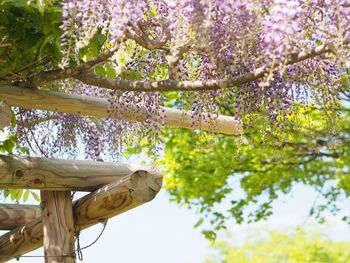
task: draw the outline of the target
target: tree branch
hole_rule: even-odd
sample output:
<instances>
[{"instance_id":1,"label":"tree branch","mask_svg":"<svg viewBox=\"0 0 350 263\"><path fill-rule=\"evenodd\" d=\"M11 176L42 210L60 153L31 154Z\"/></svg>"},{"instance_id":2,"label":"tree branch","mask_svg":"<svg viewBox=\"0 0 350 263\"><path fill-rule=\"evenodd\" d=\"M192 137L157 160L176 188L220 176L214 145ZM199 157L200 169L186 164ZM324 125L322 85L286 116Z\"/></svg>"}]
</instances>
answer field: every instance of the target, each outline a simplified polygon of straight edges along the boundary
<instances>
[{"instance_id":1,"label":"tree branch","mask_svg":"<svg viewBox=\"0 0 350 263\"><path fill-rule=\"evenodd\" d=\"M134 91L155 92L178 91L188 91L211 90L216 90L239 86L259 79L268 74L270 70L267 66L263 66L250 73L228 79L197 81L177 81L172 79L160 81L136 81L112 79L96 75L91 73L76 75L73 77L86 84L119 91ZM285 64L290 65L315 57L332 51L333 45L329 44L316 47L306 52L295 53L291 55L289 61ZM344 42L344 44L350 44L350 39Z\"/></svg>"},{"instance_id":2,"label":"tree branch","mask_svg":"<svg viewBox=\"0 0 350 263\"><path fill-rule=\"evenodd\" d=\"M114 48L104 53L85 63L79 65L75 67L71 67L60 70L46 71L40 72L40 73L29 78L24 81L19 83L18 86L25 87L29 87L34 88L46 84L50 83L54 81L69 78L75 75L80 74L87 72L92 69L96 66L104 62L113 56L117 49L118 48Z\"/></svg>"},{"instance_id":3,"label":"tree branch","mask_svg":"<svg viewBox=\"0 0 350 263\"><path fill-rule=\"evenodd\" d=\"M168 20L167 22L165 18L161 18L157 24L161 27L161 32L159 36L157 38L153 39L152 40L149 36L148 24L147 26L146 21L142 21L137 24L134 24L130 23L130 28L131 26L132 31L128 30L126 33L127 37L134 40L135 41L141 46L149 50L158 49L162 48L170 39L171 35L170 34Z\"/></svg>"},{"instance_id":4,"label":"tree branch","mask_svg":"<svg viewBox=\"0 0 350 263\"><path fill-rule=\"evenodd\" d=\"M170 53L166 58L168 63L169 71L169 78L171 79L175 79L176 77L176 68L180 61L186 53L190 50L191 46L189 42L181 46L176 46L171 48L169 52Z\"/></svg>"},{"instance_id":5,"label":"tree branch","mask_svg":"<svg viewBox=\"0 0 350 263\"><path fill-rule=\"evenodd\" d=\"M239 86L260 79L270 72L271 69L266 66L261 67L250 73L245 74L228 79L197 81L178 81L170 79L159 81L136 81L112 79L87 72L97 65L104 62L113 55L116 49L107 52L97 57L90 61L77 66L61 70L46 71L38 74L24 81L19 83L19 86L26 87L35 87L58 80L69 78L74 78L79 80L86 84L108 89L122 91L134 91L155 92L178 91L216 90ZM307 51L292 54L286 64L287 65L291 65L332 51L335 47L331 44L325 44ZM342 43L347 46L350 42L350 38Z\"/></svg>"}]
</instances>

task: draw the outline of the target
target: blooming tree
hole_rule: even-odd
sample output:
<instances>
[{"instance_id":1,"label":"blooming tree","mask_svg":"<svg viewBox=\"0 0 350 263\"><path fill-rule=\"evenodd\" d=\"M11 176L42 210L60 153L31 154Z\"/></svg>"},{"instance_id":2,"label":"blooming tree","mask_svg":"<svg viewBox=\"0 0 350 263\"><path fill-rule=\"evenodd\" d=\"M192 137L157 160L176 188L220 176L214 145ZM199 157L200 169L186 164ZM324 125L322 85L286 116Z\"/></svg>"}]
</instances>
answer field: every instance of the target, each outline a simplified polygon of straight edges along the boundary
<instances>
[{"instance_id":1,"label":"blooming tree","mask_svg":"<svg viewBox=\"0 0 350 263\"><path fill-rule=\"evenodd\" d=\"M109 152L114 157L127 145L136 145L141 138L150 143L150 151L154 153L160 150L165 114L163 106L192 111L191 116L193 123L200 122L204 118L215 119L218 114L230 114L244 121L262 115L269 125L289 124L297 106L308 105L324 109L325 114L338 105L343 92L349 92L350 44L350 0L344 0L158 0L64 0L5 0L0 2L0 87L19 87L29 90L44 90L108 99L110 107L108 119L100 119L58 112L54 113L21 107L13 108L14 115L12 129L17 138L1 148L11 152L16 143L29 145L30 151L45 156L75 155L77 145L84 144L86 158L97 159ZM131 108L145 112L147 119L142 123L123 120L123 115Z\"/></svg>"},{"instance_id":2,"label":"blooming tree","mask_svg":"<svg viewBox=\"0 0 350 263\"><path fill-rule=\"evenodd\" d=\"M121 113L131 105L145 105L149 117L162 105L194 110L194 121L202 112L219 113L223 106L230 108L235 116L241 117L258 112L266 112L272 121L291 114L293 103L337 104L340 90L344 87L343 80L349 67L350 5L348 0L336 1L288 1L284 0L268 1L247 0L241 1L110 1L106 0L92 1L36 1L6 0L1 3L1 50L0 79L2 83L29 88L44 88L63 92L109 98L111 105L111 113ZM63 151L74 151L76 135L80 133L88 158L98 158L105 145L117 145L131 137L124 134L139 133L140 126L126 121L93 120L62 113L49 114L32 110L17 109L18 123L37 124L31 126L31 131L38 129L37 136L28 135L27 141L37 140L41 152L50 155ZM163 115L158 113L158 123L149 118L143 126L147 131L141 135L151 141L158 141ZM51 120L59 136L53 139L47 127L40 130L39 119ZM17 134L25 134L26 125L17 125ZM178 92L175 100L170 100L170 92Z\"/></svg>"}]
</instances>

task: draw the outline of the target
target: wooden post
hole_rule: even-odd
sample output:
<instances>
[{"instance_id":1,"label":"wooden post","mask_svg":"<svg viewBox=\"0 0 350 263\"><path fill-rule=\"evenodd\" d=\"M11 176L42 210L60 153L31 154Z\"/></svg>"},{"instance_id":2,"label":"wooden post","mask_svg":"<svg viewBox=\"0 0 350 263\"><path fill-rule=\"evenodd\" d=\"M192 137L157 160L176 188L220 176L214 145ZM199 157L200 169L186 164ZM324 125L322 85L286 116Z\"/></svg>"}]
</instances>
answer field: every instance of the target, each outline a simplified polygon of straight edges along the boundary
<instances>
[{"instance_id":1,"label":"wooden post","mask_svg":"<svg viewBox=\"0 0 350 263\"><path fill-rule=\"evenodd\" d=\"M42 213L43 237L43 243L45 256L45 263L75 263L74 248L74 226L71 193L68 191L41 191Z\"/></svg>"},{"instance_id":2,"label":"wooden post","mask_svg":"<svg viewBox=\"0 0 350 263\"><path fill-rule=\"evenodd\" d=\"M39 207L34 205L29 205L7 204L0 204L0 230L11 230L17 227L22 226L40 217L41 213L41 211Z\"/></svg>"},{"instance_id":3,"label":"wooden post","mask_svg":"<svg viewBox=\"0 0 350 263\"><path fill-rule=\"evenodd\" d=\"M153 199L161 188L162 182L162 176L159 174L151 174L145 171L138 171L133 174L119 180L89 194L74 202L73 207L73 213L75 220L75 229L78 231L95 224L101 221L125 212ZM22 227L17 228L0 237L0 255L9 257L7 258L0 258L0 262L4 262L23 254L27 253L42 246L43 244L43 226L42 219L40 218Z\"/></svg>"},{"instance_id":4,"label":"wooden post","mask_svg":"<svg viewBox=\"0 0 350 263\"><path fill-rule=\"evenodd\" d=\"M11 117L12 119L11 111L10 107L3 101L0 100L0 130L10 125L11 123Z\"/></svg>"},{"instance_id":5,"label":"wooden post","mask_svg":"<svg viewBox=\"0 0 350 263\"><path fill-rule=\"evenodd\" d=\"M36 89L32 89L6 85L0 85L0 89L1 99L9 105L32 109L38 109L57 112L62 112L79 115L92 116L103 118L109 117L108 111L110 104L107 100L88 96L84 96ZM165 125L170 126L193 129L230 134L241 134L243 130L242 122L238 119L233 117L220 115L214 116L211 119L207 114L203 114L203 118L197 121L192 118L194 112L165 107L161 107L159 112L156 116L164 113L165 117L164 119ZM109 116L113 118L140 122L144 122L146 118L146 108L137 109L136 104L134 108L129 108L127 112L123 113L122 116ZM156 117L153 121L159 121Z\"/></svg>"}]
</instances>

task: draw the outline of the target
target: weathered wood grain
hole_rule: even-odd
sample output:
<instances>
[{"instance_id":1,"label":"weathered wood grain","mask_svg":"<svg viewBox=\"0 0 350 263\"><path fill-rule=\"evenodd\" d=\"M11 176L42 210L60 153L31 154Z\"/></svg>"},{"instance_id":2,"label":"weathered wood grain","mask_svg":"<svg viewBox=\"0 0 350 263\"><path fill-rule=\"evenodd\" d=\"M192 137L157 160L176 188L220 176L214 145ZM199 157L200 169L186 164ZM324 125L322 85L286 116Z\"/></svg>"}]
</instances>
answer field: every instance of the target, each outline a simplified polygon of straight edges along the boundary
<instances>
[{"instance_id":1,"label":"weathered wood grain","mask_svg":"<svg viewBox=\"0 0 350 263\"><path fill-rule=\"evenodd\" d=\"M51 191L43 190L41 193L42 211L43 237L43 243L45 258L45 263L75 263L75 258L74 253L75 249L74 242L74 226L71 195L70 191Z\"/></svg>"},{"instance_id":2,"label":"weathered wood grain","mask_svg":"<svg viewBox=\"0 0 350 263\"><path fill-rule=\"evenodd\" d=\"M57 112L63 112L73 114L104 118L108 117L109 102L105 99L101 99L87 96L68 94L44 90L25 88L14 86L0 85L0 89L1 99L9 105L32 109L38 109ZM203 115L202 121L196 121L191 117L193 112L164 107L162 107L157 115L164 113L165 117L164 121L167 126L170 126L216 132L228 134L238 134L242 133L242 125L241 121L233 117L219 115L215 118L210 120L207 116ZM130 109L130 111L118 116L111 116L112 118L132 121L143 122L146 118L146 113L145 109L136 111L136 107ZM156 115L154 121L157 121Z\"/></svg>"},{"instance_id":3,"label":"weathered wood grain","mask_svg":"<svg viewBox=\"0 0 350 263\"><path fill-rule=\"evenodd\" d=\"M0 262L5 262L31 251L41 247L43 243L43 226L42 222L41 217L21 227L19 227L5 234L0 237Z\"/></svg>"},{"instance_id":4,"label":"weathered wood grain","mask_svg":"<svg viewBox=\"0 0 350 263\"><path fill-rule=\"evenodd\" d=\"M98 190L77 200L74 204L74 219L76 230L81 230L86 228L99 222L129 210L153 199L160 189L162 181L161 177L155 177L151 174L145 171L138 171L133 174L125 177L120 180L105 186Z\"/></svg>"},{"instance_id":5,"label":"weathered wood grain","mask_svg":"<svg viewBox=\"0 0 350 263\"><path fill-rule=\"evenodd\" d=\"M40 217L41 215L41 211L39 207L34 205L29 205L7 204L0 204L0 230L11 230L17 227L22 226Z\"/></svg>"},{"instance_id":6,"label":"weathered wood grain","mask_svg":"<svg viewBox=\"0 0 350 263\"><path fill-rule=\"evenodd\" d=\"M133 165L118 163L99 162L76 160L55 159L11 156L0 155L0 188L40 189L47 190L64 190L91 191L99 188L107 184L115 181L138 170L145 170L154 173L160 173L154 166L138 165Z\"/></svg>"},{"instance_id":7,"label":"weathered wood grain","mask_svg":"<svg viewBox=\"0 0 350 263\"><path fill-rule=\"evenodd\" d=\"M11 113L11 109L10 108L5 102L0 100L0 130L10 125L11 123L11 117L12 117ZM0 97L1 99L1 95Z\"/></svg>"},{"instance_id":8,"label":"weathered wood grain","mask_svg":"<svg viewBox=\"0 0 350 263\"><path fill-rule=\"evenodd\" d=\"M161 188L162 182L162 176L159 174L151 174L146 171L138 171L130 175L125 177L81 198L73 203L73 213L75 224L75 230L79 231L99 222L101 222L111 217L127 211L153 199ZM41 217L22 227L17 228L0 237L0 255L8 257L8 259L0 258L0 263L29 252L43 245L43 226Z\"/></svg>"}]
</instances>

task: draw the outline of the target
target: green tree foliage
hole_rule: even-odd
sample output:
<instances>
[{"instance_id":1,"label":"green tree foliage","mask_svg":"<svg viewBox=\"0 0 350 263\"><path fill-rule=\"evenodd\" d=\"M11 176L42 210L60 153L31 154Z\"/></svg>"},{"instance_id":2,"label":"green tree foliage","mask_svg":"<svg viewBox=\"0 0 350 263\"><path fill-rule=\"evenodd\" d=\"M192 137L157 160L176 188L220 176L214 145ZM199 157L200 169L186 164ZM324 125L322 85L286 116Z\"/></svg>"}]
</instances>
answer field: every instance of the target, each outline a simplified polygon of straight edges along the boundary
<instances>
[{"instance_id":1,"label":"green tree foliage","mask_svg":"<svg viewBox=\"0 0 350 263\"><path fill-rule=\"evenodd\" d=\"M14 80L24 79L32 75L45 69L52 68L61 59L60 36L62 32L59 28L61 21L61 8L56 1L42 0L38 1L16 0L5 0L0 2L0 31L1 41L3 45L0 51L0 72L7 72L1 79Z\"/></svg>"},{"instance_id":2,"label":"green tree foliage","mask_svg":"<svg viewBox=\"0 0 350 263\"><path fill-rule=\"evenodd\" d=\"M226 242L217 242L212 246L219 250L221 260L208 260L204 263L285 263L350 263L350 242L333 242L320 232L306 232L301 230L297 230L290 234L287 234L276 231L262 232L264 231L254 231L242 246L236 247L232 246Z\"/></svg>"},{"instance_id":3,"label":"green tree foliage","mask_svg":"<svg viewBox=\"0 0 350 263\"><path fill-rule=\"evenodd\" d=\"M273 213L273 202L283 195L288 194L297 182L311 187L320 193L320 198L309 213L322 220L325 211L336 213L342 208L337 206L337 200L350 195L350 141L349 137L350 125L350 116L347 108L342 108L336 126L330 123L330 119L324 118L324 113L319 110L311 108L301 108L294 116L293 125L286 125L282 127L267 127L264 119L255 118L246 128L244 136L208 135L194 135L192 131L176 129L167 130L167 136L164 165L168 170L167 187L174 200L180 204L197 209L202 216L197 225L207 222L212 223L212 229L217 230L224 228L227 220L234 219L237 223L248 222L253 222L265 219ZM209 230L203 232L210 238L215 238L215 233ZM344 220L349 220L345 215ZM223 209L222 203L226 204Z\"/></svg>"}]
</instances>

